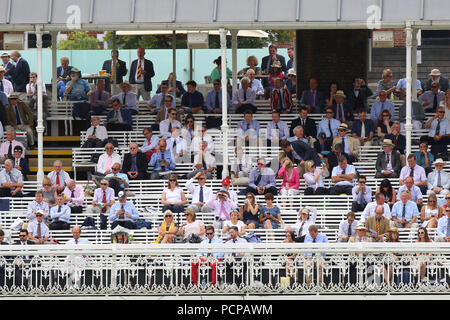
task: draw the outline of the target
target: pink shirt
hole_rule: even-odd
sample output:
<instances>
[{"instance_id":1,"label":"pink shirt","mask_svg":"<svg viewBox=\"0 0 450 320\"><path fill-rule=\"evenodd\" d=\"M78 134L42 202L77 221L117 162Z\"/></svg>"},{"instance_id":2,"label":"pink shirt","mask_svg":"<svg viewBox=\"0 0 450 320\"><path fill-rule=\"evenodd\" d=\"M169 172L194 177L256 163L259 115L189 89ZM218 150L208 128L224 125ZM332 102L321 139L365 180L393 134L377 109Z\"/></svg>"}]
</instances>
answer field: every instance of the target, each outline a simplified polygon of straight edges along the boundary
<instances>
[{"instance_id":1,"label":"pink shirt","mask_svg":"<svg viewBox=\"0 0 450 320\"><path fill-rule=\"evenodd\" d=\"M299 185L300 183L298 170L294 168L293 167L291 177L292 178L288 179L288 174L285 168L283 167L282 166L278 172L278 176L283 177L283 184L282 182L281 188L282 188L287 185L287 186L292 188L295 189L299 189Z\"/></svg>"}]
</instances>

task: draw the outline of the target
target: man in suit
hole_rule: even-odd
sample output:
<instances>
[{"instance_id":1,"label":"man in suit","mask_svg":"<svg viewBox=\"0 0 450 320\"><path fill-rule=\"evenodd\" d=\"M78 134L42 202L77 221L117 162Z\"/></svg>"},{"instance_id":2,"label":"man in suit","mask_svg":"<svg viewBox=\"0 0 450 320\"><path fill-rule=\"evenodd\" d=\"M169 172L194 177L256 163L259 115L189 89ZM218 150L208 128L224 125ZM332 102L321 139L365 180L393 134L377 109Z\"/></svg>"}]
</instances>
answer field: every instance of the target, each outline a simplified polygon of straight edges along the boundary
<instances>
[{"instance_id":1,"label":"man in suit","mask_svg":"<svg viewBox=\"0 0 450 320\"><path fill-rule=\"evenodd\" d=\"M108 131L129 131L133 130L132 127L132 117L130 111L126 108L120 108L122 103L115 97L112 101L112 106L113 110L110 111L107 116L107 127L106 125Z\"/></svg>"},{"instance_id":2,"label":"man in suit","mask_svg":"<svg viewBox=\"0 0 450 320\"><path fill-rule=\"evenodd\" d=\"M308 110L306 107L302 107L299 112L299 117L291 122L289 134L290 136L294 136L294 128L300 125L304 128L304 136L309 142L311 138L315 138L317 135L317 128L316 123L314 119L308 117Z\"/></svg>"},{"instance_id":3,"label":"man in suit","mask_svg":"<svg viewBox=\"0 0 450 320\"><path fill-rule=\"evenodd\" d=\"M11 59L15 62L15 66L12 80L13 80L14 87L16 92L19 92L21 100L24 101L26 100L26 86L29 82L30 69L27 61L21 57L20 51L14 50L11 53Z\"/></svg>"},{"instance_id":4,"label":"man in suit","mask_svg":"<svg viewBox=\"0 0 450 320\"><path fill-rule=\"evenodd\" d=\"M31 110L27 104L19 100L19 93L13 91L9 98L9 104L6 108L6 113L7 123L6 130L26 131L28 145L33 148L34 145L34 138L33 127L34 121L33 114Z\"/></svg>"},{"instance_id":5,"label":"man in suit","mask_svg":"<svg viewBox=\"0 0 450 320\"><path fill-rule=\"evenodd\" d=\"M138 143L132 142L129 147L129 153L125 154L122 168L122 172L127 174L130 180L144 180L150 178L147 172L148 166L147 158L145 154L141 152L138 152L139 148Z\"/></svg>"},{"instance_id":6,"label":"man in suit","mask_svg":"<svg viewBox=\"0 0 450 320\"><path fill-rule=\"evenodd\" d=\"M332 107L335 115L335 119L339 120L341 123L345 123L350 126L351 126L352 122L354 119L354 117L351 105L349 103L343 102L346 97L346 96L342 90L338 90L335 95L335 97L336 105L333 105Z\"/></svg>"},{"instance_id":7,"label":"man in suit","mask_svg":"<svg viewBox=\"0 0 450 320\"><path fill-rule=\"evenodd\" d=\"M375 178L398 178L400 173L401 167L400 153L393 151L394 145L390 139L384 139L382 145L383 151L378 154L376 162L376 173Z\"/></svg>"},{"instance_id":8,"label":"man in suit","mask_svg":"<svg viewBox=\"0 0 450 320\"><path fill-rule=\"evenodd\" d=\"M282 56L277 54L277 46L276 46L272 44L269 46L269 55L262 58L261 67L263 73L270 73L271 67L274 61L279 61L281 64L283 73L287 71L285 60L286 59Z\"/></svg>"},{"instance_id":9,"label":"man in suit","mask_svg":"<svg viewBox=\"0 0 450 320\"><path fill-rule=\"evenodd\" d=\"M305 165L306 161L311 160L315 163L316 166L319 166L321 162L315 150L306 143L300 140L293 141L288 144L286 140L282 140L280 143L280 146L285 155L290 158L289 155L293 150L294 154L294 163L297 163L297 169L299 172L299 176L303 177L303 175L305 172Z\"/></svg>"},{"instance_id":10,"label":"man in suit","mask_svg":"<svg viewBox=\"0 0 450 320\"><path fill-rule=\"evenodd\" d=\"M287 88L283 88L283 80L280 78L275 78L274 80L275 88L271 91L270 96L270 105L273 112L278 112L284 114L291 113L293 105L290 91Z\"/></svg>"},{"instance_id":11,"label":"man in suit","mask_svg":"<svg viewBox=\"0 0 450 320\"><path fill-rule=\"evenodd\" d=\"M404 135L400 134L400 123L398 122L394 122L394 123L391 127L391 134L387 134L385 135L385 139L387 139L391 140L394 145L394 150L400 152L400 154L404 156L405 151L406 147L406 138ZM406 159L403 160L406 162Z\"/></svg>"},{"instance_id":12,"label":"man in suit","mask_svg":"<svg viewBox=\"0 0 450 320\"><path fill-rule=\"evenodd\" d=\"M322 113L322 108L324 104L325 100L325 96L324 96L323 92L317 90L318 86L318 82L316 78L311 78L309 82L310 86L310 90L304 90L301 95L300 104L301 107L306 107L310 113Z\"/></svg>"},{"instance_id":13,"label":"man in suit","mask_svg":"<svg viewBox=\"0 0 450 320\"><path fill-rule=\"evenodd\" d=\"M57 81L64 81L64 83L66 83L71 80L70 74L73 67L74 66L69 66L69 58L65 56L60 59L61 64L62 65L57 67Z\"/></svg>"},{"instance_id":14,"label":"man in suit","mask_svg":"<svg viewBox=\"0 0 450 320\"><path fill-rule=\"evenodd\" d=\"M347 101L352 107L353 111L358 112L362 110L368 112L369 110L367 101L369 97L370 97L374 94L369 87L367 87L364 80L360 78L356 77L353 81L353 89L347 93Z\"/></svg>"},{"instance_id":15,"label":"man in suit","mask_svg":"<svg viewBox=\"0 0 450 320\"><path fill-rule=\"evenodd\" d=\"M145 48L137 48L137 57L139 58L133 61L130 68L129 81L130 84L134 84L136 88L136 92L138 99L141 95L145 101L150 100L150 92L152 89L152 84L151 79L155 74L152 61L144 58L145 54Z\"/></svg>"},{"instance_id":16,"label":"man in suit","mask_svg":"<svg viewBox=\"0 0 450 320\"><path fill-rule=\"evenodd\" d=\"M369 216L366 220L366 224L367 230L369 234L373 239L373 240L378 242L382 242L388 231L390 227L390 220L384 216L384 206L378 205L375 210L375 215Z\"/></svg>"},{"instance_id":17,"label":"man in suit","mask_svg":"<svg viewBox=\"0 0 450 320\"><path fill-rule=\"evenodd\" d=\"M347 135L349 130L348 129L348 125L345 123L341 123L341 124L338 129L338 136L333 137L333 145L332 143L333 148L334 148L336 144L341 143L343 146L343 151L350 156L351 162L356 162L357 160L358 155L359 151L359 141L355 138L351 136Z\"/></svg>"},{"instance_id":18,"label":"man in suit","mask_svg":"<svg viewBox=\"0 0 450 320\"><path fill-rule=\"evenodd\" d=\"M12 82L13 74L15 66L14 65L10 60L10 56L7 52L3 52L1 56L0 56L3 63L1 65L5 70L5 78L10 81Z\"/></svg>"},{"instance_id":19,"label":"man in suit","mask_svg":"<svg viewBox=\"0 0 450 320\"><path fill-rule=\"evenodd\" d=\"M352 127L352 136L357 139L362 146L369 146L373 145L374 131L374 125L372 120L367 118L366 112L362 108L358 113L358 119L353 122Z\"/></svg>"},{"instance_id":20,"label":"man in suit","mask_svg":"<svg viewBox=\"0 0 450 320\"><path fill-rule=\"evenodd\" d=\"M119 54L118 50L112 50L111 53L111 59L107 60L104 61L102 68L102 70L104 70L111 75L110 79L106 79L106 91L111 92L111 85L114 81L114 73L115 71L116 80L116 84L120 84L123 82L123 78L127 73L128 71L126 67L126 62L119 59ZM113 62L114 62L116 66L116 67L114 72L113 66Z\"/></svg>"},{"instance_id":21,"label":"man in suit","mask_svg":"<svg viewBox=\"0 0 450 320\"><path fill-rule=\"evenodd\" d=\"M438 82L439 84L440 89L444 92L448 89L449 89L449 79L442 77L439 69L433 69L429 75L431 77L427 80L425 88L426 91L431 90L432 84L434 82Z\"/></svg>"},{"instance_id":22,"label":"man in suit","mask_svg":"<svg viewBox=\"0 0 450 320\"><path fill-rule=\"evenodd\" d=\"M22 156L24 149L20 146L16 146L14 149L13 158L14 166L17 170L21 171L24 181L28 181L28 179L26 175L30 173L29 169L28 160Z\"/></svg>"}]
</instances>

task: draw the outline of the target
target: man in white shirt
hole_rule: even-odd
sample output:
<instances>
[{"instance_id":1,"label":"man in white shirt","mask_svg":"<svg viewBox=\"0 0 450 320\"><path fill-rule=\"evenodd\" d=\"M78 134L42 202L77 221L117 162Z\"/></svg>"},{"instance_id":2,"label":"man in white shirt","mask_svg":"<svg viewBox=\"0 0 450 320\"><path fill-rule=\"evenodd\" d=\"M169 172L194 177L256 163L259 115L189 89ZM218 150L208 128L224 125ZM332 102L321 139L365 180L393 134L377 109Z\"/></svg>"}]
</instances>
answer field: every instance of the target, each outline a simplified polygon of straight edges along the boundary
<instances>
[{"instance_id":1,"label":"man in white shirt","mask_svg":"<svg viewBox=\"0 0 450 320\"><path fill-rule=\"evenodd\" d=\"M157 147L158 147L159 140L160 140L158 136L154 135L152 129L149 127L143 129L143 134L145 138L145 139L142 145L138 151L138 152L142 152L145 153L148 162L150 161L151 157L151 155L155 152Z\"/></svg>"},{"instance_id":2,"label":"man in white shirt","mask_svg":"<svg viewBox=\"0 0 450 320\"><path fill-rule=\"evenodd\" d=\"M122 164L122 160L120 155L116 152L114 150L114 145L111 143L107 143L105 146L105 153L102 154L99 158L96 169L97 173L97 175L106 175L112 172L111 168L114 163L117 163Z\"/></svg>"},{"instance_id":3,"label":"man in white shirt","mask_svg":"<svg viewBox=\"0 0 450 320\"><path fill-rule=\"evenodd\" d=\"M385 196L381 193L377 193L375 196L375 201L367 204L361 216L360 222L365 222L368 217L371 216L375 215L375 209L379 206L383 206L384 213L383 216L388 219L391 219L391 211L389 206L385 201Z\"/></svg>"},{"instance_id":4,"label":"man in white shirt","mask_svg":"<svg viewBox=\"0 0 450 320\"><path fill-rule=\"evenodd\" d=\"M86 209L86 213L95 214L100 214L100 229L105 230L107 229L107 225L108 215L112 205L115 203L115 193L113 188L109 187L109 181L103 178L100 182L100 188L95 189L93 199L91 205L88 205Z\"/></svg>"},{"instance_id":5,"label":"man in white shirt","mask_svg":"<svg viewBox=\"0 0 450 320\"><path fill-rule=\"evenodd\" d=\"M353 182L353 178L354 180L356 174L355 167L347 163L347 158L341 155L338 160L339 165L333 168L332 173L332 181L335 185L330 188L330 195L340 195L342 192L348 195L352 194Z\"/></svg>"},{"instance_id":6,"label":"man in white shirt","mask_svg":"<svg viewBox=\"0 0 450 320\"><path fill-rule=\"evenodd\" d=\"M192 140L190 147L190 149L191 153L195 155L196 154L201 151L201 143L206 141L207 145L207 149L210 153L214 153L214 142L212 136L206 133L206 127L205 125L201 125L199 132L196 129L195 136Z\"/></svg>"},{"instance_id":7,"label":"man in white shirt","mask_svg":"<svg viewBox=\"0 0 450 320\"><path fill-rule=\"evenodd\" d=\"M22 143L16 140L15 141L16 135L16 134L14 130L7 130L6 135L6 141L3 142L0 146L0 162L3 163L7 159L13 159L14 148L17 146L21 146L23 150L26 150ZM25 152L22 153L22 158L25 158Z\"/></svg>"},{"instance_id":8,"label":"man in white shirt","mask_svg":"<svg viewBox=\"0 0 450 320\"><path fill-rule=\"evenodd\" d=\"M272 146L272 142L274 143L273 146L278 146L279 142L279 141L288 139L289 137L289 130L288 126L285 122L280 119L280 113L278 112L272 112L272 121L267 124L267 146Z\"/></svg>"},{"instance_id":9,"label":"man in white shirt","mask_svg":"<svg viewBox=\"0 0 450 320\"><path fill-rule=\"evenodd\" d=\"M187 207L192 209L196 212L212 212L212 209L204 205L208 202L208 201L214 197L213 190L209 187L205 186L206 182L206 175L199 171L191 179L186 182L186 186L187 190L191 193L192 197L192 204ZM194 184L194 179L198 179L198 184L196 187Z\"/></svg>"},{"instance_id":10,"label":"man in white shirt","mask_svg":"<svg viewBox=\"0 0 450 320\"><path fill-rule=\"evenodd\" d=\"M201 146L201 151L194 156L194 171L188 174L188 180L195 176L198 172L202 172L206 175L207 179L213 179L213 173L216 168L216 160L214 156L207 150L207 143L202 141Z\"/></svg>"},{"instance_id":11,"label":"man in white shirt","mask_svg":"<svg viewBox=\"0 0 450 320\"><path fill-rule=\"evenodd\" d=\"M58 160L55 160L53 164L54 170L52 171L48 174L48 178L52 181L52 189L59 193L65 188L67 181L71 179L70 178L69 174L63 170L62 169L62 161Z\"/></svg>"},{"instance_id":12,"label":"man in white shirt","mask_svg":"<svg viewBox=\"0 0 450 320\"><path fill-rule=\"evenodd\" d=\"M438 224L436 241L443 242L450 242L450 206L445 207L445 215L441 217L438 221Z\"/></svg>"},{"instance_id":13,"label":"man in white shirt","mask_svg":"<svg viewBox=\"0 0 450 320\"><path fill-rule=\"evenodd\" d=\"M355 219L355 213L351 211L347 213L347 219L340 222L338 234L338 242L348 242L349 238L356 235L356 233L355 229L358 223Z\"/></svg>"},{"instance_id":14,"label":"man in white shirt","mask_svg":"<svg viewBox=\"0 0 450 320\"><path fill-rule=\"evenodd\" d=\"M136 93L135 93L129 90L131 90L131 86L127 81L123 81L120 85L122 92L112 97L113 98L117 98L123 106L128 107L129 110L132 116L138 114L139 109L138 108L137 97Z\"/></svg>"},{"instance_id":15,"label":"man in white shirt","mask_svg":"<svg viewBox=\"0 0 450 320\"><path fill-rule=\"evenodd\" d=\"M236 147L235 152L235 158L231 159L231 176L233 180L233 184L242 185L248 185L248 178L253 167L253 163L251 158L244 154L242 147Z\"/></svg>"},{"instance_id":16,"label":"man in white shirt","mask_svg":"<svg viewBox=\"0 0 450 320\"><path fill-rule=\"evenodd\" d=\"M73 238L67 241L66 244L67 245L75 245L90 244L90 242L88 239L84 239L80 237L81 235L81 229L79 226L75 226L72 228L72 232Z\"/></svg>"},{"instance_id":17,"label":"man in white shirt","mask_svg":"<svg viewBox=\"0 0 450 320\"><path fill-rule=\"evenodd\" d=\"M165 101L165 97L168 95L172 96L172 101L171 106L172 108L176 108L176 100L174 96L168 93L168 84L167 80L161 82L160 86L161 92L156 94L148 101L146 106L150 113L156 115L160 109L164 107ZM163 118L167 118L167 116Z\"/></svg>"},{"instance_id":18,"label":"man in white shirt","mask_svg":"<svg viewBox=\"0 0 450 320\"><path fill-rule=\"evenodd\" d=\"M260 80L255 78L255 71L251 68L247 70L246 75L250 81L250 88L254 90L257 96L263 96L264 94L264 88ZM239 89L240 85L240 83L238 87Z\"/></svg>"},{"instance_id":19,"label":"man in white shirt","mask_svg":"<svg viewBox=\"0 0 450 320\"><path fill-rule=\"evenodd\" d=\"M255 106L256 93L250 86L250 82L249 78L245 77L241 79L241 85L239 89L234 92L232 99L232 104L235 109L235 113L243 113L247 110L251 110L253 114L256 113L257 109Z\"/></svg>"},{"instance_id":20,"label":"man in white shirt","mask_svg":"<svg viewBox=\"0 0 450 320\"><path fill-rule=\"evenodd\" d=\"M175 162L182 162L178 160L182 160L186 154L187 148L187 144L186 140L182 137L180 135L180 128L176 126L175 125L172 129L172 136L168 139L166 140L167 146L167 151L172 152L172 156Z\"/></svg>"},{"instance_id":21,"label":"man in white shirt","mask_svg":"<svg viewBox=\"0 0 450 320\"><path fill-rule=\"evenodd\" d=\"M422 193L422 194L426 194L427 190L427 179L425 169L416 163L416 158L414 154L410 154L407 159L408 165L404 166L400 172L399 183L402 187L406 182L406 178L410 176L412 177L414 182L415 186L419 187Z\"/></svg>"},{"instance_id":22,"label":"man in white shirt","mask_svg":"<svg viewBox=\"0 0 450 320\"><path fill-rule=\"evenodd\" d=\"M43 192L39 190L35 193L35 200L34 200L28 204L27 211L27 218L29 222L31 222L35 220L37 211L41 211L43 213L44 217L44 222L46 222L49 215L49 205L47 202L43 201Z\"/></svg>"},{"instance_id":23,"label":"man in white shirt","mask_svg":"<svg viewBox=\"0 0 450 320\"><path fill-rule=\"evenodd\" d=\"M49 229L43 221L44 216L42 212L38 211L37 213L36 211L36 220L35 220L28 225L28 238L32 241L33 241L37 244L43 244L47 242L48 242L49 234Z\"/></svg>"},{"instance_id":24,"label":"man in white shirt","mask_svg":"<svg viewBox=\"0 0 450 320\"><path fill-rule=\"evenodd\" d=\"M82 148L99 148L103 147L104 144L108 138L108 134L106 129L104 126L100 126L100 118L97 116L92 116L91 119L91 127L88 128L86 132L86 140L84 144L83 143Z\"/></svg>"},{"instance_id":25,"label":"man in white shirt","mask_svg":"<svg viewBox=\"0 0 450 320\"><path fill-rule=\"evenodd\" d=\"M170 108L168 111L168 118L164 120L159 123L159 128L161 137L167 139L171 137L172 135L172 128L175 127L181 128L182 127L181 123L177 120L176 121L177 115L177 110L174 108Z\"/></svg>"},{"instance_id":26,"label":"man in white shirt","mask_svg":"<svg viewBox=\"0 0 450 320\"><path fill-rule=\"evenodd\" d=\"M432 193L446 195L449 193L450 183L450 176L447 172L443 170L444 165L444 161L439 157L433 164L435 166L435 170L429 173L427 177L427 181L428 189L427 194L429 195Z\"/></svg>"},{"instance_id":27,"label":"man in white shirt","mask_svg":"<svg viewBox=\"0 0 450 320\"><path fill-rule=\"evenodd\" d=\"M423 204L423 195L420 188L415 185L414 184L413 177L409 176L405 178L405 184L398 189L397 192L397 201L401 200L400 199L400 196L403 191L407 192L408 196L408 200L410 200L416 203L420 211Z\"/></svg>"}]
</instances>

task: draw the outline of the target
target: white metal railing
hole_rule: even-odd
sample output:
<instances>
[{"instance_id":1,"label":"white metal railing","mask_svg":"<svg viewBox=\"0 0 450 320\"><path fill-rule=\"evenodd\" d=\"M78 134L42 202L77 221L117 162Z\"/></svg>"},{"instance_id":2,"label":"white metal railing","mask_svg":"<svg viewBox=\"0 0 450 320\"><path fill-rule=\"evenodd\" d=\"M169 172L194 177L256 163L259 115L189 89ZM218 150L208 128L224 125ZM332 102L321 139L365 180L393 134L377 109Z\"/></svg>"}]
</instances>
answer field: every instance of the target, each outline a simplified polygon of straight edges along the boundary
<instances>
[{"instance_id":1,"label":"white metal railing","mask_svg":"<svg viewBox=\"0 0 450 320\"><path fill-rule=\"evenodd\" d=\"M0 246L0 296L22 296L31 294L37 296L68 295L135 295L212 294L216 295L239 294L271 295L276 294L365 294L449 294L450 244L446 243L402 244L365 243L347 244L262 244L249 243L245 244L226 244L120 245L116 244L108 245L58 246L45 245L23 246ZM198 253L205 253L205 258L199 258Z\"/></svg>"}]
</instances>

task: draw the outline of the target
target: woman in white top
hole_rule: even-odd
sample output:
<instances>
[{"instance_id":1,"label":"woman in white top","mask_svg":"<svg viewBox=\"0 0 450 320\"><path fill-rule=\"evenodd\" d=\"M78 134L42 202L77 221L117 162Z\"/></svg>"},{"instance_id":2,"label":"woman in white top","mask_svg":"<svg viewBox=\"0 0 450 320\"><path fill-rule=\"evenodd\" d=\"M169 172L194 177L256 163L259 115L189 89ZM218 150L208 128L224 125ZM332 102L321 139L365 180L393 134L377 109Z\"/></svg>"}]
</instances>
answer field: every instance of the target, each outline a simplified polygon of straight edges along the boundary
<instances>
[{"instance_id":1,"label":"woman in white top","mask_svg":"<svg viewBox=\"0 0 450 320\"><path fill-rule=\"evenodd\" d=\"M309 226L315 224L316 219L317 215L317 208L306 206L308 207L300 208L299 213L299 219L295 225L291 226L287 226L286 230L287 232L294 231L298 237L295 238L295 242L304 242L304 239L308 231Z\"/></svg>"},{"instance_id":2,"label":"woman in white top","mask_svg":"<svg viewBox=\"0 0 450 320\"><path fill-rule=\"evenodd\" d=\"M230 220L228 220L224 221L224 226L222 230L222 235L225 235L228 240L229 236L229 235L228 231L230 227L234 226L238 228L239 234L241 236L245 235L245 232L246 226L243 221L239 220L239 215L238 211L234 210L230 212Z\"/></svg>"},{"instance_id":3,"label":"woman in white top","mask_svg":"<svg viewBox=\"0 0 450 320\"><path fill-rule=\"evenodd\" d=\"M446 89L445 95L442 101L440 102L440 106L443 106L445 109L445 116L450 122L450 89L448 89L447 91Z\"/></svg>"},{"instance_id":4,"label":"woman in white top","mask_svg":"<svg viewBox=\"0 0 450 320\"><path fill-rule=\"evenodd\" d=\"M194 210L190 208L189 208L185 210L185 214L186 220L181 226L177 234L183 237L183 242L185 242L188 237L192 234L194 234L198 236L203 240L205 239L205 227L203 222L199 220L196 220L196 214Z\"/></svg>"},{"instance_id":5,"label":"woman in white top","mask_svg":"<svg viewBox=\"0 0 450 320\"><path fill-rule=\"evenodd\" d=\"M320 169L316 167L313 161L309 160L305 162L305 173L303 176L306 186L305 195L325 195L329 193L327 188L324 187L323 178L328 176L329 174L328 170L326 166L324 166Z\"/></svg>"},{"instance_id":6,"label":"woman in white top","mask_svg":"<svg viewBox=\"0 0 450 320\"><path fill-rule=\"evenodd\" d=\"M427 204L423 206L422 207L421 211L420 216L422 223L422 227L427 228L437 228L438 223L438 219L442 217L443 213L443 211L442 207L438 206L437 203L437 197L435 193L431 193L428 197Z\"/></svg>"},{"instance_id":7,"label":"woman in white top","mask_svg":"<svg viewBox=\"0 0 450 320\"><path fill-rule=\"evenodd\" d=\"M163 190L162 195L163 212L169 210L173 212L178 214L177 223L180 224L180 215L184 210L184 206L187 201L183 190L179 187L176 174L170 174L168 182L168 187Z\"/></svg>"}]
</instances>

